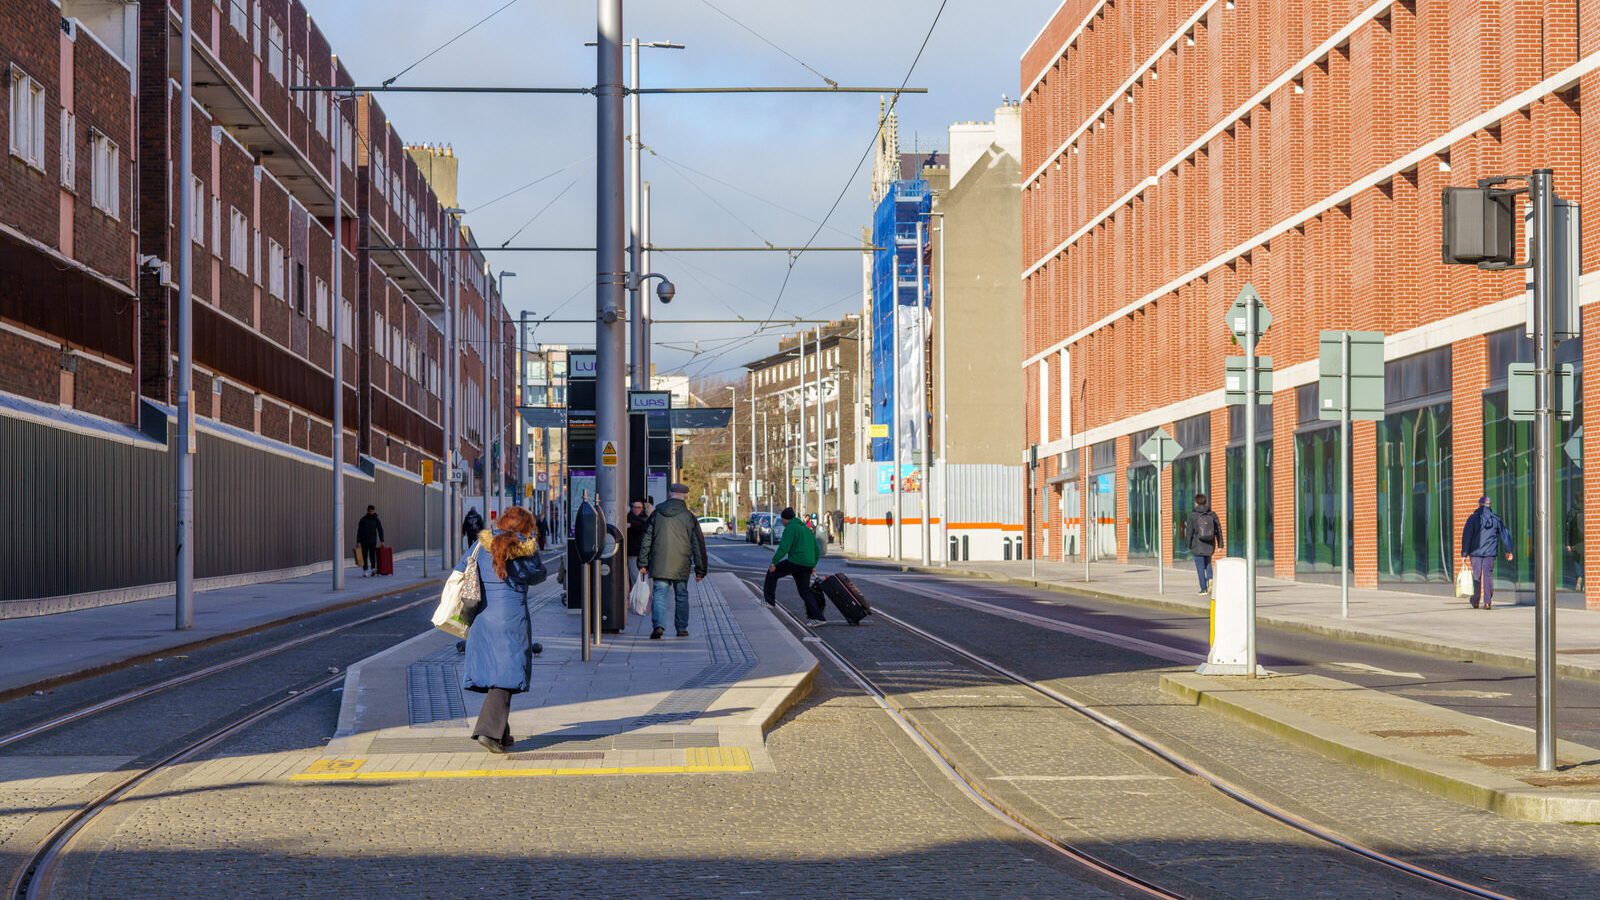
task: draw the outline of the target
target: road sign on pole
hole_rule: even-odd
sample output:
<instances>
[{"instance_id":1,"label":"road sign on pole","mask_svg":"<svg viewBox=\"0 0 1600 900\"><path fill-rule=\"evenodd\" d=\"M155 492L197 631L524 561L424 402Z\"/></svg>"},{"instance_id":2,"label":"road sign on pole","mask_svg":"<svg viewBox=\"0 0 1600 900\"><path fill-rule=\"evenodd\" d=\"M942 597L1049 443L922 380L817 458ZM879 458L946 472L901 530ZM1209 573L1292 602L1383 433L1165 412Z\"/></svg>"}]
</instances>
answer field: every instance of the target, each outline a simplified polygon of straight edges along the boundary
<instances>
[{"instance_id":1,"label":"road sign on pole","mask_svg":"<svg viewBox=\"0 0 1600 900\"><path fill-rule=\"evenodd\" d=\"M1349 540L1351 478L1350 469L1352 420L1379 420L1384 417L1385 373L1384 336L1381 332L1326 330L1320 336L1319 419L1338 419L1341 423L1340 576L1342 617L1349 617Z\"/></svg>"},{"instance_id":2,"label":"road sign on pole","mask_svg":"<svg viewBox=\"0 0 1600 900\"><path fill-rule=\"evenodd\" d=\"M1183 449L1163 428L1158 428L1140 447L1140 454L1150 460L1157 470L1157 486L1158 512L1156 534L1156 566L1158 578L1158 593L1164 593L1164 573L1165 563L1162 542L1162 534L1165 528L1164 493L1160 488L1160 473L1165 470Z\"/></svg>"},{"instance_id":3,"label":"road sign on pole","mask_svg":"<svg viewBox=\"0 0 1600 900\"><path fill-rule=\"evenodd\" d=\"M1246 371L1248 357L1232 356L1225 358L1225 372L1224 397L1226 405L1244 405L1249 392ZM1257 403L1264 405L1271 405L1274 386L1274 380L1272 368L1272 356L1255 357L1255 378L1254 391L1257 397Z\"/></svg>"}]
</instances>

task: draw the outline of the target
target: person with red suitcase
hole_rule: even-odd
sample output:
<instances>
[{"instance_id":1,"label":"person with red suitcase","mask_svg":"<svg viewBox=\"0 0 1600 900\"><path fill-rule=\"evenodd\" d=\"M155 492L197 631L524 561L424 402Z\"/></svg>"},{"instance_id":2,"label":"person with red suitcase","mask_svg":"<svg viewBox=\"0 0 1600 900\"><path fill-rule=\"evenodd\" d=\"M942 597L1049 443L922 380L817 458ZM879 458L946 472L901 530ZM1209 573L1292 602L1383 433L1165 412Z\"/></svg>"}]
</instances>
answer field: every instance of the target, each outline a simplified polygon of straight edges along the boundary
<instances>
[{"instance_id":1,"label":"person with red suitcase","mask_svg":"<svg viewBox=\"0 0 1600 900\"><path fill-rule=\"evenodd\" d=\"M369 505L365 515L359 520L356 532L356 541L359 548L364 577L370 577L375 574L392 574L392 550L386 547L382 548L388 550L389 572L382 572L379 557L379 546L384 540L383 527L374 506Z\"/></svg>"}]
</instances>

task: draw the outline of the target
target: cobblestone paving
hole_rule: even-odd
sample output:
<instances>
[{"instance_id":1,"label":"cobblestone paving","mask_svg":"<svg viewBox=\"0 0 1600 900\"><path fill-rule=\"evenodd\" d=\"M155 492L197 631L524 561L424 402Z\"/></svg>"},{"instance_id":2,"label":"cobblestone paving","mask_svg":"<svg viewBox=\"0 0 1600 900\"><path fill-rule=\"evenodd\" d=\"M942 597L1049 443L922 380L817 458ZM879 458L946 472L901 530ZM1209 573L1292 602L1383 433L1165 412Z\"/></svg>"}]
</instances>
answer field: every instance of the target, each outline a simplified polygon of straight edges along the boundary
<instances>
[{"instance_id":1,"label":"cobblestone paving","mask_svg":"<svg viewBox=\"0 0 1600 900\"><path fill-rule=\"evenodd\" d=\"M1157 673L1171 665L1128 651L990 616L875 584L873 593L881 608L1085 701L1269 800L1378 849L1522 897L1600 896L1600 828L1512 821L1388 782L1181 702L1158 691ZM1101 772L1102 755L1054 753L1059 773ZM991 746L1015 753L1029 735L998 732ZM1072 782L1022 783L1074 791L1082 786ZM1060 795L1040 793L1040 805L1059 809ZM1305 895L1320 878L1293 892ZM940 589L960 591L946 583Z\"/></svg>"},{"instance_id":2,"label":"cobblestone paving","mask_svg":"<svg viewBox=\"0 0 1600 900\"><path fill-rule=\"evenodd\" d=\"M777 774L292 785L234 785L231 789L183 790L181 772L151 784L149 791L103 818L71 856L57 897L213 897L222 884L231 896L539 896L1052 897L1105 896L1100 888L986 816L952 788L869 699L847 692L825 671L813 696L768 736ZM338 706L332 697L312 700L232 742L223 753L248 755L317 745L331 727Z\"/></svg>"}]
</instances>

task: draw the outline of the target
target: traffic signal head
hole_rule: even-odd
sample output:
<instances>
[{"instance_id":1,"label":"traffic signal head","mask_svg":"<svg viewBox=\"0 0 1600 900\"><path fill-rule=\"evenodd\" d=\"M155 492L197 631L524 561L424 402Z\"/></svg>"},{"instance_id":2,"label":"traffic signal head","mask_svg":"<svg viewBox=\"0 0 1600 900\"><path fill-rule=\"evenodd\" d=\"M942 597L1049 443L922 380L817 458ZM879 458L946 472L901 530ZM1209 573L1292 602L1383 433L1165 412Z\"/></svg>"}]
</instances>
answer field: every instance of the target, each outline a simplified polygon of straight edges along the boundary
<instances>
[{"instance_id":1,"label":"traffic signal head","mask_svg":"<svg viewBox=\"0 0 1600 900\"><path fill-rule=\"evenodd\" d=\"M1516 263L1515 242L1515 206L1513 193L1482 187L1446 187L1442 193L1443 235L1442 256L1446 264L1482 265L1487 264L1510 265Z\"/></svg>"}]
</instances>

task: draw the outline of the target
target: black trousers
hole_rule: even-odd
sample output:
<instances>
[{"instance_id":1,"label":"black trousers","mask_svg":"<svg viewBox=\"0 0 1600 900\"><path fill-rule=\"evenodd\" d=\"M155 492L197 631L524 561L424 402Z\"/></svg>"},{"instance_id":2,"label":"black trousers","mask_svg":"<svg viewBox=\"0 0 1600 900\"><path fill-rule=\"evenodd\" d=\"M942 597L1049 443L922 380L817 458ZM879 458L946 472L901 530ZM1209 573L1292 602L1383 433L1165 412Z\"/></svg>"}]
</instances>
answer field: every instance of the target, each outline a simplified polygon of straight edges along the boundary
<instances>
[{"instance_id":1,"label":"black trousers","mask_svg":"<svg viewBox=\"0 0 1600 900\"><path fill-rule=\"evenodd\" d=\"M512 692L501 688L489 688L485 693L483 704L474 729L473 737L486 736L510 743L511 737L508 720Z\"/></svg>"},{"instance_id":2,"label":"black trousers","mask_svg":"<svg viewBox=\"0 0 1600 900\"><path fill-rule=\"evenodd\" d=\"M776 564L775 569L768 572L765 577L764 588L764 599L770 603L775 601L775 592L778 581L785 576L792 577L799 593L804 602L808 618L815 619L825 618L825 607L821 599L811 587L814 568L795 565L788 559Z\"/></svg>"},{"instance_id":3,"label":"black trousers","mask_svg":"<svg viewBox=\"0 0 1600 900\"><path fill-rule=\"evenodd\" d=\"M377 565L376 556L377 544L361 543L363 559L363 569L369 571L376 570Z\"/></svg>"}]
</instances>

